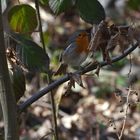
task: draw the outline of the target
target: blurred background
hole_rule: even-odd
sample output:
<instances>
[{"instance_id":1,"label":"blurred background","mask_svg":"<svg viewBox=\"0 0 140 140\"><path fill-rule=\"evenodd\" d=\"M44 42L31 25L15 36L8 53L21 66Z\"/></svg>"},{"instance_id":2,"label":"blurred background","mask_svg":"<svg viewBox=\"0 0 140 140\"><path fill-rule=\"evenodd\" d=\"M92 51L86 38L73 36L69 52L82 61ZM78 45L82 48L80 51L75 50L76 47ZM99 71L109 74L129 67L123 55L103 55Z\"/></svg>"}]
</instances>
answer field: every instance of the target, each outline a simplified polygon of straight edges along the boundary
<instances>
[{"instance_id":1,"label":"blurred background","mask_svg":"<svg viewBox=\"0 0 140 140\"><path fill-rule=\"evenodd\" d=\"M122 139L125 140L140 140L140 106L139 102L140 98L140 50L137 48L133 53L120 61L112 64L113 65L101 68L99 77L92 71L82 76L83 83L85 88L83 88L76 84L75 88L72 88L69 94L65 95L67 88L67 83L62 84L53 91L56 104L59 136L60 140L117 140L121 130L124 118L126 114L126 103L128 91L132 90L129 99L130 106L127 113L128 113L125 127ZM49 6L47 0L40 0L40 10L46 49L50 59L50 67L55 72L60 64L59 59L61 53L66 48L69 37L78 30L94 28L94 25L89 24L82 20L74 8L58 15L59 16L54 15ZM52 139L53 130L52 129L52 114L49 94L47 94L31 105L25 112L21 114L20 125L20 140L48 140ZM123 25L133 26L137 31L140 31L140 0L99 0L105 10L106 16L110 24ZM39 90L47 86L47 75L44 73L30 73L26 75L26 92L19 102L21 103L30 97ZM40 45L39 32L33 32L32 35L33 40ZM27 3L34 7L35 7L34 1L30 0L20 0L20 3ZM102 60L102 54L98 51L95 57L100 63ZM119 55L121 54L120 50L116 47L112 55ZM17 1L13 0L8 7L17 3ZM53 76L53 82L57 79L62 76ZM0 127L2 128L4 124L1 120ZM88 63L90 58L86 59ZM140 32L138 37L140 39Z\"/></svg>"}]
</instances>

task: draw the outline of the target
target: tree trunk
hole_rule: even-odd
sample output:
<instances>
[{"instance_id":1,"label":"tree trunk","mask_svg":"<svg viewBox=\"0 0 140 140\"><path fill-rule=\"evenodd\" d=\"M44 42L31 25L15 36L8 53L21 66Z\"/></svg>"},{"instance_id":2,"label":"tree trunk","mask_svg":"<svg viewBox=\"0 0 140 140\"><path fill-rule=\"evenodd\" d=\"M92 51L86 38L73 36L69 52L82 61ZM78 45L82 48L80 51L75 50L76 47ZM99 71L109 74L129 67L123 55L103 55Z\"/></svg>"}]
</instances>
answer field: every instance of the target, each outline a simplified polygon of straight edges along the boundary
<instances>
[{"instance_id":1,"label":"tree trunk","mask_svg":"<svg viewBox=\"0 0 140 140\"><path fill-rule=\"evenodd\" d=\"M19 138L18 133L17 116L16 103L14 95L11 84L9 74L6 58L5 53L4 33L3 29L2 18L2 13L1 0L0 2L0 100L2 108L3 115L4 121L5 139L6 140L18 140Z\"/></svg>"}]
</instances>

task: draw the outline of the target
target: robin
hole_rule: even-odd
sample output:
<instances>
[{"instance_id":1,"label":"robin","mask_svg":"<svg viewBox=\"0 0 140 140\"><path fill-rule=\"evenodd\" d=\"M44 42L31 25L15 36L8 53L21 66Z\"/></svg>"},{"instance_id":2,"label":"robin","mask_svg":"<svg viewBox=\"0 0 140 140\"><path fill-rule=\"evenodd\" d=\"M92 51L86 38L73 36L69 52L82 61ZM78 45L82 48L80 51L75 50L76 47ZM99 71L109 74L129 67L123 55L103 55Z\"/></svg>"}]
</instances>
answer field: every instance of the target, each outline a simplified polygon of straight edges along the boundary
<instances>
[{"instance_id":1,"label":"robin","mask_svg":"<svg viewBox=\"0 0 140 140\"><path fill-rule=\"evenodd\" d=\"M85 31L81 31L75 35L74 38L70 39L71 40L68 46L64 51L61 56L61 60L62 62L60 66L55 74L56 75L64 73L66 73L67 66L71 66L75 68L76 68L80 69L79 68L81 65L86 59L88 55L89 51L88 46L89 48L89 33Z\"/></svg>"}]
</instances>

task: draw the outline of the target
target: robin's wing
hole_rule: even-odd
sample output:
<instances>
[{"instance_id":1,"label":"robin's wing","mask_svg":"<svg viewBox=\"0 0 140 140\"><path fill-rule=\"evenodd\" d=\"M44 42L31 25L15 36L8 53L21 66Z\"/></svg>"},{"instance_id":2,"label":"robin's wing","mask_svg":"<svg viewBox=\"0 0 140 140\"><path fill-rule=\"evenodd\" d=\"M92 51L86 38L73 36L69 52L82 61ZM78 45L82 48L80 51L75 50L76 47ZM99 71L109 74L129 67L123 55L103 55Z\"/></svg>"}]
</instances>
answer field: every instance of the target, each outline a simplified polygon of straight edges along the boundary
<instances>
[{"instance_id":1,"label":"robin's wing","mask_svg":"<svg viewBox=\"0 0 140 140\"><path fill-rule=\"evenodd\" d=\"M76 47L76 43L74 42L72 43L66 48L62 54L62 58L64 55L72 55L70 54L74 52Z\"/></svg>"},{"instance_id":2,"label":"robin's wing","mask_svg":"<svg viewBox=\"0 0 140 140\"><path fill-rule=\"evenodd\" d=\"M70 43L67 48L59 55L59 62L62 62L63 60L63 56L66 55L71 54L75 48L76 43L75 45L74 41L75 42L74 40L72 43L71 41L71 45Z\"/></svg>"}]
</instances>

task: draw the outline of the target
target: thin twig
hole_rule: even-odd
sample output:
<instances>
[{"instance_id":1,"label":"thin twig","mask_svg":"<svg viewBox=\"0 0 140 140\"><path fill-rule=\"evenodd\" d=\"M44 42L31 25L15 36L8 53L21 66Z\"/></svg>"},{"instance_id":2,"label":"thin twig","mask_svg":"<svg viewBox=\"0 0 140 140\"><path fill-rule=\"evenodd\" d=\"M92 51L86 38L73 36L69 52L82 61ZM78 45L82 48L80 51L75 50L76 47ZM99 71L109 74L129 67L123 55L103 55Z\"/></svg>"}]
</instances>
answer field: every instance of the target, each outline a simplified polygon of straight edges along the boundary
<instances>
[{"instance_id":1,"label":"thin twig","mask_svg":"<svg viewBox=\"0 0 140 140\"><path fill-rule=\"evenodd\" d=\"M54 132L55 140L59 140L58 137L58 132L57 127L58 129L57 124L56 110L55 103L53 93L53 88L50 92L51 103L52 107L52 112L53 116L52 114L53 118L52 116L53 124ZM42 25L40 13L39 6L39 1L37 0L35 0L35 4L37 12L38 19L39 23L39 28L41 41L43 46L43 49L46 55L46 53L45 44L43 34ZM50 85L52 81L51 70L48 74L48 82Z\"/></svg>"},{"instance_id":2,"label":"thin twig","mask_svg":"<svg viewBox=\"0 0 140 140\"><path fill-rule=\"evenodd\" d=\"M46 53L45 44L45 43L43 35L42 25L40 13L39 6L39 1L37 0L35 0L35 7L36 5L37 14L39 25L39 30L41 42L42 43L44 52Z\"/></svg>"},{"instance_id":3,"label":"thin twig","mask_svg":"<svg viewBox=\"0 0 140 140\"><path fill-rule=\"evenodd\" d=\"M50 132L49 132L39 139L40 140L46 140L48 136L49 137L51 134L52 136L54 132L52 131Z\"/></svg>"},{"instance_id":4,"label":"thin twig","mask_svg":"<svg viewBox=\"0 0 140 140\"><path fill-rule=\"evenodd\" d=\"M129 97L131 92L130 88L128 91L126 103L125 115L124 118L121 131L119 136L118 139L121 140L122 138L125 127L127 119L127 117L129 106L130 105L129 102Z\"/></svg>"},{"instance_id":5,"label":"thin twig","mask_svg":"<svg viewBox=\"0 0 140 140\"><path fill-rule=\"evenodd\" d=\"M132 59L131 54L127 55L129 56L129 62L130 66L128 74L128 78L129 78L132 70Z\"/></svg>"},{"instance_id":6,"label":"thin twig","mask_svg":"<svg viewBox=\"0 0 140 140\"><path fill-rule=\"evenodd\" d=\"M50 95L52 108L52 112L53 118L52 116L53 121L53 125L54 131L55 140L59 140L58 135L58 131L57 120L56 111L56 107L54 97L53 90L51 90L51 94ZM52 76L51 72L50 74L48 74L49 83L51 84L52 80L51 76L52 78L51 74Z\"/></svg>"},{"instance_id":7,"label":"thin twig","mask_svg":"<svg viewBox=\"0 0 140 140\"><path fill-rule=\"evenodd\" d=\"M63 76L64 77L58 79L52 83L48 85L48 86L34 94L33 95L33 96L28 99L23 103L19 105L19 111L21 112L23 111L28 107L34 102L49 92L53 89L54 89L63 83L69 80L70 78L67 74ZM129 48L122 54L113 58L112 58L111 62L113 63L118 61L124 58L125 57L137 48L139 44L137 42L136 44ZM98 66L98 64L95 64L91 65L87 67L81 71L76 71L75 73L85 74L86 73L90 71L95 70ZM101 68L102 67L107 65L109 64L105 61L104 61L100 63Z\"/></svg>"}]
</instances>

